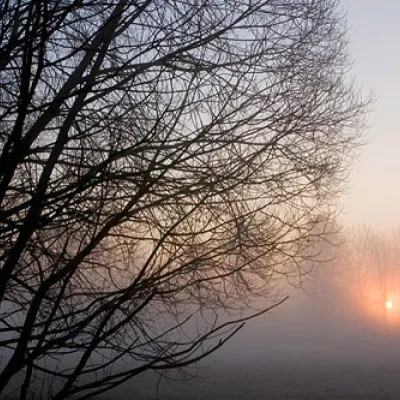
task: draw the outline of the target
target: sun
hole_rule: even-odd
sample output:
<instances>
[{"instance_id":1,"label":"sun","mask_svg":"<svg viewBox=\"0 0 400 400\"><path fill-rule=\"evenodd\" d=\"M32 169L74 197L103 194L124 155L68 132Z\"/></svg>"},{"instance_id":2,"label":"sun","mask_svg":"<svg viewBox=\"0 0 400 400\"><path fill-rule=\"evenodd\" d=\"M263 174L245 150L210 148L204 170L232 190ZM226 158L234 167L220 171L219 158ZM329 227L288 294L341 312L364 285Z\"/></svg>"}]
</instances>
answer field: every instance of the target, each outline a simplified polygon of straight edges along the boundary
<instances>
[{"instance_id":1,"label":"sun","mask_svg":"<svg viewBox=\"0 0 400 400\"><path fill-rule=\"evenodd\" d=\"M387 309L391 309L393 308L393 304L392 301L388 300L385 302L385 306Z\"/></svg>"}]
</instances>

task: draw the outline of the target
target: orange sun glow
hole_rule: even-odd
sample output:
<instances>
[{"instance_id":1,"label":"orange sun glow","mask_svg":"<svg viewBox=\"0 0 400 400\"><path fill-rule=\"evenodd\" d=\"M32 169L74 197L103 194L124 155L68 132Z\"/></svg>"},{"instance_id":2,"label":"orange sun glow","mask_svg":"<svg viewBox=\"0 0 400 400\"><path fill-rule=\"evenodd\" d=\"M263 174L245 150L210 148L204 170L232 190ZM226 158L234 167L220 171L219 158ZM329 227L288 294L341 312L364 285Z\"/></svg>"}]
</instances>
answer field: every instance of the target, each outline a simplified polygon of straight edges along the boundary
<instances>
[{"instance_id":1,"label":"orange sun glow","mask_svg":"<svg viewBox=\"0 0 400 400\"><path fill-rule=\"evenodd\" d=\"M385 306L387 309L391 309L393 308L393 304L392 301L388 300L387 302L386 300Z\"/></svg>"}]
</instances>

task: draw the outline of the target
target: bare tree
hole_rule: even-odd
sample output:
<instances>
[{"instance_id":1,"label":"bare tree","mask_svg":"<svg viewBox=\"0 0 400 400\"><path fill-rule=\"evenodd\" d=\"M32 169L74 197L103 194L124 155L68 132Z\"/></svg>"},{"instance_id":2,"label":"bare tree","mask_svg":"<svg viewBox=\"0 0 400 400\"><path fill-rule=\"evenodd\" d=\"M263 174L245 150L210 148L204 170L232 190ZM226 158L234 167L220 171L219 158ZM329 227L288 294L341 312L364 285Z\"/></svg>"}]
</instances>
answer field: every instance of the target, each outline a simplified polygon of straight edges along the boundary
<instances>
[{"instance_id":1,"label":"bare tree","mask_svg":"<svg viewBox=\"0 0 400 400\"><path fill-rule=\"evenodd\" d=\"M304 261L310 261L316 225L328 219L360 136L359 126L366 106L346 76L348 65L344 22L335 0L274 0L176 1L4 0L0 2L1 73L0 191L0 347L3 358L0 374L0 394L8 393L15 377L23 380L18 396L24 400L30 392L57 399L73 396L82 399L104 392L147 370L163 371L192 364L222 346L251 317L266 310L248 312L253 302L265 297L273 300L276 278L301 274Z\"/></svg>"},{"instance_id":2,"label":"bare tree","mask_svg":"<svg viewBox=\"0 0 400 400\"><path fill-rule=\"evenodd\" d=\"M387 320L389 316L398 327L400 320L400 297L399 293L400 285L400 277L398 265L399 253L399 234L396 230L389 234L381 232L375 232L369 227L363 226L354 231L346 249L347 258L349 259L348 266L349 271L347 285L354 288L362 304L375 314Z\"/></svg>"}]
</instances>

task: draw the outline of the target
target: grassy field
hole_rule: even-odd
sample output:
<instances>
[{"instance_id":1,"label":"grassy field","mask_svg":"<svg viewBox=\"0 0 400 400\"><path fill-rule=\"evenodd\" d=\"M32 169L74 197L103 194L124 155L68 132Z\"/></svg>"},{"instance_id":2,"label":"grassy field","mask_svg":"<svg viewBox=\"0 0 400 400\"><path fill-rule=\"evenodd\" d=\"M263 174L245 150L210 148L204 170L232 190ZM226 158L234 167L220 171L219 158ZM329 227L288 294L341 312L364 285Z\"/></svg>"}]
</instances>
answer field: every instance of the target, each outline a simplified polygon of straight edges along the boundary
<instances>
[{"instance_id":1,"label":"grassy field","mask_svg":"<svg viewBox=\"0 0 400 400\"><path fill-rule=\"evenodd\" d=\"M297 362L291 365L257 366L234 365L216 366L200 371L195 379L189 382L179 382L167 383L163 381L158 381L155 376L150 375L142 377L135 384L121 388L113 394L103 398L123 400L133 398L144 400L213 400L232 399L249 400L254 399L289 400L336 400L340 399L371 400L400 400L400 362L369 362L365 363L316 363L302 364Z\"/></svg>"}]
</instances>

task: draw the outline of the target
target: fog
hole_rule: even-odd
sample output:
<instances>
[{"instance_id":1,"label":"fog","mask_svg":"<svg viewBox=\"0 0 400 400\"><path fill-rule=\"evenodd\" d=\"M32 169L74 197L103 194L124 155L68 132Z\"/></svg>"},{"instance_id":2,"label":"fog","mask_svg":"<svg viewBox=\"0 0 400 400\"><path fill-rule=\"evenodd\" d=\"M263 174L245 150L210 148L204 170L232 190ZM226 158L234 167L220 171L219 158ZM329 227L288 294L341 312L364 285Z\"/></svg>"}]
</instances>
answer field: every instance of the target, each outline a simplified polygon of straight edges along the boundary
<instances>
[{"instance_id":1,"label":"fog","mask_svg":"<svg viewBox=\"0 0 400 400\"><path fill-rule=\"evenodd\" d=\"M396 372L400 366L400 347L398 341L400 330L400 305L397 301L395 272L390 264L394 257L388 242L376 242L376 237L365 238L365 233L357 240L367 247L360 256L357 242L344 249L336 249L333 261L319 264L311 275L305 277L301 287L282 284L282 296L288 294L289 298L282 304L263 315L251 321L218 351L198 365L189 367L183 376L170 373L165 376L144 375L120 390L120 398L126 398L126 390L136 389L140 399L222 399L334 399L400 399L400 384ZM386 297L392 299L392 309L385 308ZM363 266L359 265L354 253L363 260Z\"/></svg>"},{"instance_id":2,"label":"fog","mask_svg":"<svg viewBox=\"0 0 400 400\"><path fill-rule=\"evenodd\" d=\"M301 288L286 287L290 298L281 305L259 318L250 322L219 354L219 361L226 359L232 362L239 359L241 363L253 364L302 362L307 363L364 363L400 359L400 350L397 342L400 331L400 308L398 294L397 272L390 264L388 250L382 251L378 252L370 246L369 251L375 251L380 257L380 265L371 260L372 254L362 255L369 261L364 260L362 266L349 259L351 256L348 251L340 253L334 261L319 265L315 273L307 277ZM390 301L389 309L385 303Z\"/></svg>"},{"instance_id":3,"label":"fog","mask_svg":"<svg viewBox=\"0 0 400 400\"><path fill-rule=\"evenodd\" d=\"M246 399L400 399L400 384L397 374L400 364L400 347L398 341L400 330L400 303L398 277L398 240L394 237L380 236L365 229L357 232L345 246L331 249L331 261L319 263L311 274L302 281L301 286L282 284L282 295L288 294L289 298L281 305L248 323L235 337L216 353L198 366L187 370L196 378L187 382L174 375L176 380L168 383L162 378L140 378L135 387L147 399L219 399L223 398Z\"/></svg>"},{"instance_id":4,"label":"fog","mask_svg":"<svg viewBox=\"0 0 400 400\"><path fill-rule=\"evenodd\" d=\"M219 350L198 364L190 366L183 371L153 372L141 374L100 398L115 400L132 398L132 392L138 400L229 399L310 399L314 400L331 399L400 399L400 382L397 375L400 365L400 347L398 341L400 330L400 269L398 265L400 246L400 233L389 236L373 233L366 229L356 231L339 246L322 246L320 257L321 261L309 268L312 272L308 275L291 279L290 284L282 277L272 300L259 303L257 307L266 307L287 295L288 299L278 306L249 322Z\"/></svg>"},{"instance_id":5,"label":"fog","mask_svg":"<svg viewBox=\"0 0 400 400\"><path fill-rule=\"evenodd\" d=\"M350 285L337 291L335 287L326 292L297 289L292 291L289 299L282 305L258 319L251 322L229 343L221 350L216 359L220 361L227 360L233 362L240 359L240 363L253 364L300 362L310 363L315 362L344 362L355 363L387 358L399 355L398 349L395 345L397 327L389 322L383 308L373 316L367 315L366 306L354 300L353 289ZM309 285L315 282L310 280Z\"/></svg>"}]
</instances>

